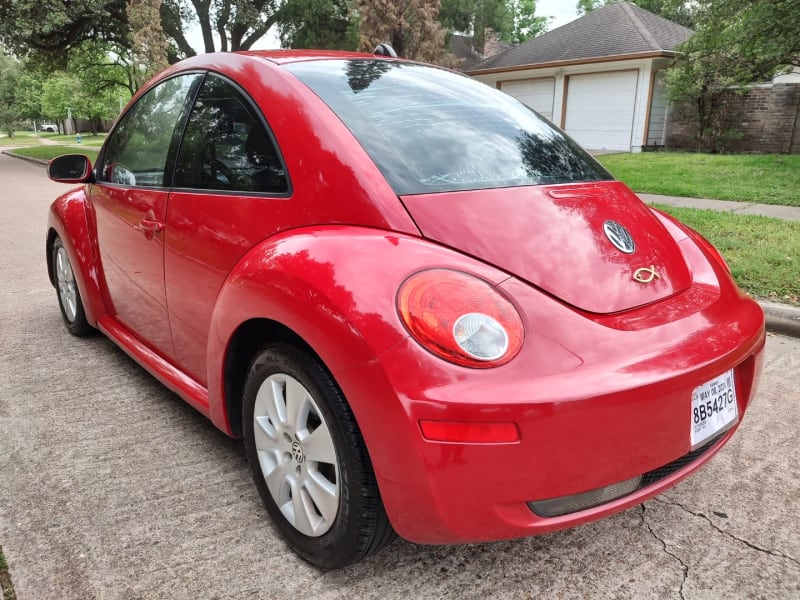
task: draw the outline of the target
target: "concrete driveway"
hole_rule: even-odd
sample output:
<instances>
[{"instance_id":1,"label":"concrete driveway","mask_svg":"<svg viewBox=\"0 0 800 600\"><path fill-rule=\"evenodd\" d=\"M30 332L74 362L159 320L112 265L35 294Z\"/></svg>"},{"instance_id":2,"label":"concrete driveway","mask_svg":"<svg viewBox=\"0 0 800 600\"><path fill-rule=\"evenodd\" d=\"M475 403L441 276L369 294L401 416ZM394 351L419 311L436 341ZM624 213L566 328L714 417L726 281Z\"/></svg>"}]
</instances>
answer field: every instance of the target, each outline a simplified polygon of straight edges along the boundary
<instances>
[{"instance_id":1,"label":"concrete driveway","mask_svg":"<svg viewBox=\"0 0 800 600\"><path fill-rule=\"evenodd\" d=\"M225 437L101 336L79 340L66 333L46 274L43 249L47 206L53 197L68 188L49 182L40 167L0 155L0 233L3 255L0 318L3 333L0 360L0 538L19 600L70 598L331 598L676 598L800 598L800 340L771 335L760 393L735 439L698 474L663 496L614 517L576 529L531 539L468 546L424 547L400 541L363 563L337 572L319 573L289 552L275 532L251 482L241 445Z\"/></svg>"}]
</instances>

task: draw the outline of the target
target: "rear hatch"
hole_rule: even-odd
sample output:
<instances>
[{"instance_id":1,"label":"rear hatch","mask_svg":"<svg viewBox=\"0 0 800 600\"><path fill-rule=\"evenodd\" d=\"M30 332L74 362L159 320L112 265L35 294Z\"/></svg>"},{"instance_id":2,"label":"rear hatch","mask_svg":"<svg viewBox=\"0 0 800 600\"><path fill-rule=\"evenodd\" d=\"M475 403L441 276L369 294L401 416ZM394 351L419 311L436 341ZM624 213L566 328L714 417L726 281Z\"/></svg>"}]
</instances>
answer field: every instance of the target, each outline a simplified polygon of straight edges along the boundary
<instances>
[{"instance_id":1,"label":"rear hatch","mask_svg":"<svg viewBox=\"0 0 800 600\"><path fill-rule=\"evenodd\" d=\"M622 183L612 181L587 184L518 187L402 196L402 201L425 237L492 264L581 310L593 313L615 313L659 301L687 289L691 283L691 275L676 242L650 210ZM628 240L618 226L629 232Z\"/></svg>"}]
</instances>

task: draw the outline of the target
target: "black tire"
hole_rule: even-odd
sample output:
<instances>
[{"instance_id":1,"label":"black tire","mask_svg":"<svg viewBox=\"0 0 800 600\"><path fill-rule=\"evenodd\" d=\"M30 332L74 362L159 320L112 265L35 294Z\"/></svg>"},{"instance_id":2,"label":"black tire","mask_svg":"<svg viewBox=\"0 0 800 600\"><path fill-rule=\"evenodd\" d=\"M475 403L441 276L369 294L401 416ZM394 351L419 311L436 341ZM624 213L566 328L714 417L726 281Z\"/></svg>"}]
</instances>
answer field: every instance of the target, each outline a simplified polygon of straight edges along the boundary
<instances>
[{"instance_id":1,"label":"black tire","mask_svg":"<svg viewBox=\"0 0 800 600\"><path fill-rule=\"evenodd\" d=\"M82 337L92 334L94 330L87 322L83 304L71 264L65 248L60 238L56 236L52 249L52 259L54 279L59 305L64 323L68 331L75 336Z\"/></svg>"},{"instance_id":2,"label":"black tire","mask_svg":"<svg viewBox=\"0 0 800 600\"><path fill-rule=\"evenodd\" d=\"M257 489L276 526L294 552L313 565L324 570L339 568L359 561L390 543L396 537L383 507L371 463L361 434L346 400L326 368L312 355L286 344L273 344L262 349L251 363L245 384L242 420L246 453ZM286 397L295 398L284 413L275 417L266 414L265 406L287 406ZM302 406L295 419L290 416L292 406ZM321 479L327 487L325 494L319 493ZM275 496L266 481L269 474ZM312 495L325 496L320 503ZM260 419L256 433L256 417ZM298 514L293 507L302 508Z\"/></svg>"}]
</instances>

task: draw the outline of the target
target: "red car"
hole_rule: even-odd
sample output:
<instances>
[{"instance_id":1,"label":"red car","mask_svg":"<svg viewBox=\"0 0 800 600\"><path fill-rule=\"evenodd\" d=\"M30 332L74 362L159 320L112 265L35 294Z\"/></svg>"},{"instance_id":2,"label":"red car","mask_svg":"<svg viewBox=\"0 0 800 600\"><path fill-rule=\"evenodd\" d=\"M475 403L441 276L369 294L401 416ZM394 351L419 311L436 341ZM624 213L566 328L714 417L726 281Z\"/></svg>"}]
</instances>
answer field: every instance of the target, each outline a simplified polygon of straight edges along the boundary
<instances>
[{"instance_id":1,"label":"red car","mask_svg":"<svg viewBox=\"0 0 800 600\"><path fill-rule=\"evenodd\" d=\"M76 336L98 329L223 431L243 439L257 487L274 521L294 552L323 569L358 561L399 535L417 543L462 543L528 536L584 523L625 509L664 491L700 467L732 437L755 393L765 341L763 312L737 289L722 258L702 236L643 203L562 132L502 92L445 69L384 57L345 53L278 51L203 55L170 67L139 92L116 123L93 167L85 156L62 156L49 165L53 180L84 184L53 203L47 232L47 262L66 326Z\"/></svg>"}]
</instances>

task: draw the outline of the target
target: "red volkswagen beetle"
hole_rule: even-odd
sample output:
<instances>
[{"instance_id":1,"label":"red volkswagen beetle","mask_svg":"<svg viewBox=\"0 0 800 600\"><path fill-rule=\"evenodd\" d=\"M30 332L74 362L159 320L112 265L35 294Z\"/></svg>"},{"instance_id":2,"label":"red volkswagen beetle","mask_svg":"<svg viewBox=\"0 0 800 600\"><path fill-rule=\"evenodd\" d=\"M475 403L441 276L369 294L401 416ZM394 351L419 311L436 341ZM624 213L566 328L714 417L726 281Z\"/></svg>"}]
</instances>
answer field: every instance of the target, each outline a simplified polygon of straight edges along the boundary
<instances>
[{"instance_id":1,"label":"red volkswagen beetle","mask_svg":"<svg viewBox=\"0 0 800 600\"><path fill-rule=\"evenodd\" d=\"M738 291L722 258L706 240L670 217L648 207L560 131L515 100L466 77L432 66L356 53L281 52L201 55L167 69L137 94L111 131L94 167L84 156L62 156L49 165L53 180L84 184L53 202L47 234L47 264L67 328L76 336L99 330L227 434L243 438L257 488L275 523L294 552L323 569L358 561L399 536L418 543L474 542L527 536L580 524L633 506L669 488L701 466L730 439L753 398L764 352L764 317L758 305Z\"/></svg>"}]
</instances>

